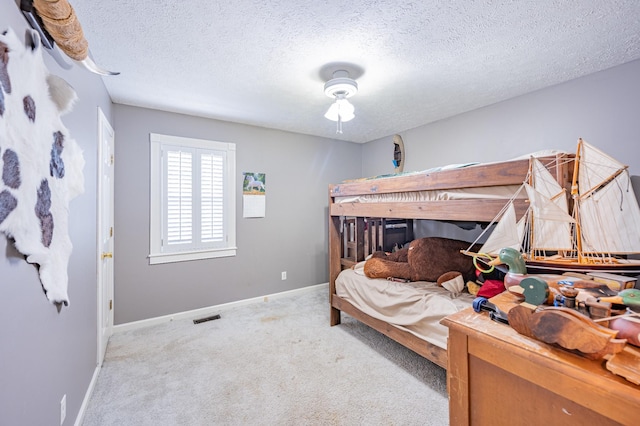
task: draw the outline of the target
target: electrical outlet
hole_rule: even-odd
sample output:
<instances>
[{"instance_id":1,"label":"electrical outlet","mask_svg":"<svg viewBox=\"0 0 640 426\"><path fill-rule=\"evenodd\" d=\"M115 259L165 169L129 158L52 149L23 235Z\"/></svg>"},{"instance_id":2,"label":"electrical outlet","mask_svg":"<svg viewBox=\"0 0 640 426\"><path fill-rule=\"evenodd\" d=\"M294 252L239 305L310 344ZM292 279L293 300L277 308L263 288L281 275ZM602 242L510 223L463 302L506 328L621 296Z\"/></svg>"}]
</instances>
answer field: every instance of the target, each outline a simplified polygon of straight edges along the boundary
<instances>
[{"instance_id":1,"label":"electrical outlet","mask_svg":"<svg viewBox=\"0 0 640 426\"><path fill-rule=\"evenodd\" d=\"M63 424L66 417L66 393L62 398L60 402L60 425L62 425Z\"/></svg>"},{"instance_id":2,"label":"electrical outlet","mask_svg":"<svg viewBox=\"0 0 640 426\"><path fill-rule=\"evenodd\" d=\"M287 278L287 273L288 272L284 271L281 274L281 278L282 280L286 280Z\"/></svg>"}]
</instances>

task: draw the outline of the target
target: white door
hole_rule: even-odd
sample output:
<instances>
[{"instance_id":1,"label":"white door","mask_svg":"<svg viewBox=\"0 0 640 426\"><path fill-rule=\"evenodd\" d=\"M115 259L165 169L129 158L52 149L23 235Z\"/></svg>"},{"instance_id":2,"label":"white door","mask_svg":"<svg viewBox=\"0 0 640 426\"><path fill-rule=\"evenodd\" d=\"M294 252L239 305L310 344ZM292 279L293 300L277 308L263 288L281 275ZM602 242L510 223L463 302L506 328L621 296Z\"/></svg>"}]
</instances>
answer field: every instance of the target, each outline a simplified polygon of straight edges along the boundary
<instances>
[{"instance_id":1,"label":"white door","mask_svg":"<svg viewBox=\"0 0 640 426\"><path fill-rule=\"evenodd\" d=\"M113 256L114 240L114 132L101 109L98 107L98 132L99 136L98 149L98 269L98 365L101 365L104 359L108 341L112 333L113 325L114 262Z\"/></svg>"}]
</instances>

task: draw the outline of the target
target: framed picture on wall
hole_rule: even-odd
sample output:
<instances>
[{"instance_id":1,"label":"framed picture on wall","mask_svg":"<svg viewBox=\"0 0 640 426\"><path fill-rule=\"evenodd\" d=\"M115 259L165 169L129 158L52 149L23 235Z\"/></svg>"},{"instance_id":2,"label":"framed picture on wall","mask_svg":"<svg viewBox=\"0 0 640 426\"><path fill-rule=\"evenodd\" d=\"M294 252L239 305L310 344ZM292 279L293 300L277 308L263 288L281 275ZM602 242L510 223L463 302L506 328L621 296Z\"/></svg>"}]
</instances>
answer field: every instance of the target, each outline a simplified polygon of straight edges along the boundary
<instances>
[{"instance_id":1,"label":"framed picture on wall","mask_svg":"<svg viewBox=\"0 0 640 426\"><path fill-rule=\"evenodd\" d=\"M243 218L254 218L265 217L266 209L266 177L265 173L243 172Z\"/></svg>"}]
</instances>

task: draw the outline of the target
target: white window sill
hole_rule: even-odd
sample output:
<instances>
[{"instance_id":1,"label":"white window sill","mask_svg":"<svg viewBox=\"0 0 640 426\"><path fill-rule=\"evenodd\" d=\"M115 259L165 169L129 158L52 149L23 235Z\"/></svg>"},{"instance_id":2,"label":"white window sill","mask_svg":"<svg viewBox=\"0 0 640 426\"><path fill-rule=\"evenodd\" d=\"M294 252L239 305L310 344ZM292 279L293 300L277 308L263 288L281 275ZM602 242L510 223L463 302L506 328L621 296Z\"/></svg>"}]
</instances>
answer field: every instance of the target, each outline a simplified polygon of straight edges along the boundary
<instances>
[{"instance_id":1,"label":"white window sill","mask_svg":"<svg viewBox=\"0 0 640 426\"><path fill-rule=\"evenodd\" d=\"M231 257L236 255L237 247L229 248L214 250L188 252L170 253L158 253L149 255L149 265L186 261L199 260L224 257Z\"/></svg>"}]
</instances>

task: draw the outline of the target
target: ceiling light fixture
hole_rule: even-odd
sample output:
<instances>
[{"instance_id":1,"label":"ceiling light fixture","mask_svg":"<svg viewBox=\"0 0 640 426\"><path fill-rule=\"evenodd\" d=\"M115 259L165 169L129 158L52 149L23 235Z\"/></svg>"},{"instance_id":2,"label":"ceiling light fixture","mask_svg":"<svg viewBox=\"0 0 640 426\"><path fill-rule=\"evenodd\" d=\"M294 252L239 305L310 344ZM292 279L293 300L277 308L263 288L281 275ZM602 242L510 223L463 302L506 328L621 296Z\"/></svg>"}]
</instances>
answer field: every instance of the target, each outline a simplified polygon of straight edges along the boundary
<instances>
[{"instance_id":1,"label":"ceiling light fixture","mask_svg":"<svg viewBox=\"0 0 640 426\"><path fill-rule=\"evenodd\" d=\"M342 123L352 120L355 116L354 111L354 107L347 99L356 94L358 90L358 86L355 80L350 78L348 71L342 70L338 70L333 73L333 78L325 83L324 88L324 93L329 97L336 100L330 107L326 113L325 118L337 122L337 129L336 133L342 134Z\"/></svg>"}]
</instances>

